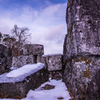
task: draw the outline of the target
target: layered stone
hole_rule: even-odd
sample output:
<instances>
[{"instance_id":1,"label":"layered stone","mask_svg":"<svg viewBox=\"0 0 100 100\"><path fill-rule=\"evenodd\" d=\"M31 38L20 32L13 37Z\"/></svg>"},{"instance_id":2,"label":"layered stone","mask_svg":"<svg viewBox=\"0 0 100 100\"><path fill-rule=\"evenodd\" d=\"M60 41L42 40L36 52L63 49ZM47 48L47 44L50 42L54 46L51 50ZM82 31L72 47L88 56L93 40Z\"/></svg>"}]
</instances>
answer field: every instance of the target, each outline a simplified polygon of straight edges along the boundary
<instances>
[{"instance_id":1,"label":"layered stone","mask_svg":"<svg viewBox=\"0 0 100 100\"><path fill-rule=\"evenodd\" d=\"M3 72L8 71L9 68L11 67L12 58L11 55L12 53L11 53L11 48L9 48L1 44L0 44L0 68L1 70L0 70L0 73L3 73ZM4 70L6 70L4 71Z\"/></svg>"},{"instance_id":2,"label":"layered stone","mask_svg":"<svg viewBox=\"0 0 100 100\"><path fill-rule=\"evenodd\" d=\"M9 98L20 99L26 97L26 95L30 89L34 89L33 90L40 86L41 84L47 81L48 81L49 77L48 79L48 72L46 67L45 66L41 67L43 66L39 66L38 69L32 70L30 70L32 71L26 74L20 75L22 76L14 77L7 77L7 74L9 73L7 73L0 75L0 98Z\"/></svg>"},{"instance_id":3,"label":"layered stone","mask_svg":"<svg viewBox=\"0 0 100 100\"><path fill-rule=\"evenodd\" d=\"M67 17L66 22L67 20L67 29L68 33L65 38L64 49L64 56L65 54L67 58L71 56L78 55L86 54L91 55L91 54L96 55L100 55L100 1L98 0L91 0L93 1L87 0L69 0L68 2L67 13Z\"/></svg>"},{"instance_id":4,"label":"layered stone","mask_svg":"<svg viewBox=\"0 0 100 100\"><path fill-rule=\"evenodd\" d=\"M33 64L41 61L41 57L44 53L44 49L43 45L37 44L27 44L23 47L23 51L22 55L13 57L12 62L12 67L16 67L17 68L21 67L26 64L32 64L33 62Z\"/></svg>"},{"instance_id":5,"label":"layered stone","mask_svg":"<svg viewBox=\"0 0 100 100\"><path fill-rule=\"evenodd\" d=\"M13 57L12 62L12 67L18 68L24 66L22 65L31 64L35 63L35 59L34 59L33 55L25 55L27 56L22 55L21 56L15 57Z\"/></svg>"},{"instance_id":6,"label":"layered stone","mask_svg":"<svg viewBox=\"0 0 100 100\"><path fill-rule=\"evenodd\" d=\"M62 55L60 54L56 54L52 55L46 55L42 56L42 58L41 62L42 62L48 67L48 71L53 71L62 70Z\"/></svg>"},{"instance_id":7,"label":"layered stone","mask_svg":"<svg viewBox=\"0 0 100 100\"><path fill-rule=\"evenodd\" d=\"M44 49L43 45L37 44L26 44L23 49L23 55L31 55L29 54L36 55L43 55L44 53Z\"/></svg>"},{"instance_id":8,"label":"layered stone","mask_svg":"<svg viewBox=\"0 0 100 100\"><path fill-rule=\"evenodd\" d=\"M64 80L69 89L75 98L75 100L99 100L100 98L100 56L78 56L76 57L75 57L71 59L69 59L69 62L68 60L66 64L65 67L66 65L64 72Z\"/></svg>"},{"instance_id":9,"label":"layered stone","mask_svg":"<svg viewBox=\"0 0 100 100\"><path fill-rule=\"evenodd\" d=\"M76 100L100 100L100 73L99 75L100 71L100 1L98 0L68 0L67 11L66 22L67 20L67 34L65 38L64 45L64 53L63 51L64 60L63 58L64 64L63 62L64 68L64 73L63 77L65 82L75 99Z\"/></svg>"},{"instance_id":10,"label":"layered stone","mask_svg":"<svg viewBox=\"0 0 100 100\"><path fill-rule=\"evenodd\" d=\"M0 66L0 75L6 72L6 70L5 65L4 67L1 63Z\"/></svg>"}]
</instances>

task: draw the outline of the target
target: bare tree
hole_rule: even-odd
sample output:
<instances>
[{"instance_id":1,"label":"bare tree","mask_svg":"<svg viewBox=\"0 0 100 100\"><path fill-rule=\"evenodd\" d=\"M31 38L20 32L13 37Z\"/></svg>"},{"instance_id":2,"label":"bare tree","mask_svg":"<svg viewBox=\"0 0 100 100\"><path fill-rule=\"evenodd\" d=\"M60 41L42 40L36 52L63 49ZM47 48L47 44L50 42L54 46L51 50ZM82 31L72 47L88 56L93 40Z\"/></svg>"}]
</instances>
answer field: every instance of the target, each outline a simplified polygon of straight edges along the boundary
<instances>
[{"instance_id":1,"label":"bare tree","mask_svg":"<svg viewBox=\"0 0 100 100\"><path fill-rule=\"evenodd\" d=\"M29 43L28 39L31 34L29 33L29 29L27 27L23 27L21 28L16 25L14 25L14 27L11 31L12 35L11 36L8 34L2 34L0 31L0 43L5 44L3 45L7 45L7 46L12 48L13 55L19 56L21 53L23 48L23 44L24 45L27 43Z\"/></svg>"},{"instance_id":2,"label":"bare tree","mask_svg":"<svg viewBox=\"0 0 100 100\"><path fill-rule=\"evenodd\" d=\"M32 34L29 33L29 29L27 27L23 27L21 28L16 25L14 25L14 29L13 27L12 31L13 36L16 40L16 44L15 42L14 47L18 49L19 51L20 52L24 44L26 44L28 41L28 37ZM18 54L19 54L19 53L18 52Z\"/></svg>"},{"instance_id":3,"label":"bare tree","mask_svg":"<svg viewBox=\"0 0 100 100\"><path fill-rule=\"evenodd\" d=\"M12 33L14 37L15 37L17 42L21 43L25 43L30 35L29 31L28 33L29 29L27 27L23 27L21 28L16 25L15 24L13 30L12 28Z\"/></svg>"}]
</instances>

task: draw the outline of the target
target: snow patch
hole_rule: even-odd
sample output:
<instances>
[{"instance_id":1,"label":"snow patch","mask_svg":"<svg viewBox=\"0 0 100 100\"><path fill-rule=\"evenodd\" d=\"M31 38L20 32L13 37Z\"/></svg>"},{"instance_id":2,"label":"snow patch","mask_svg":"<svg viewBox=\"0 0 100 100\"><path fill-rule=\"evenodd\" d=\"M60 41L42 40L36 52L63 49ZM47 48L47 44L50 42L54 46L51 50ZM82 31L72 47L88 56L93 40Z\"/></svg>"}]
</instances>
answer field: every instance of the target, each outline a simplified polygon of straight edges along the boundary
<instances>
[{"instance_id":1,"label":"snow patch","mask_svg":"<svg viewBox=\"0 0 100 100\"><path fill-rule=\"evenodd\" d=\"M65 98L62 100L67 100L71 99L71 98L68 91L67 90L66 86L65 85L63 81L62 83L62 80L57 81L55 80L50 80L50 82L47 82L43 84L38 88L33 91L34 90L30 90L28 93L26 98L22 99L23 100L59 100L57 98L61 97ZM41 90L42 87L46 85L47 84L56 86L54 87L56 88L49 90Z\"/></svg>"},{"instance_id":2,"label":"snow patch","mask_svg":"<svg viewBox=\"0 0 100 100\"><path fill-rule=\"evenodd\" d=\"M36 63L38 64L29 64L25 65L20 68L14 70L10 72L5 76L10 77L19 77L20 76L31 72L31 70L35 70L39 68L40 67L44 68L42 67L45 65L41 63Z\"/></svg>"},{"instance_id":3,"label":"snow patch","mask_svg":"<svg viewBox=\"0 0 100 100\"><path fill-rule=\"evenodd\" d=\"M23 100L59 100L57 98L61 97L65 98L62 100L70 100L71 98L68 91L67 90L67 89L64 82L61 81L63 80L56 81L58 80L51 80L51 78L49 82L46 82L43 84L38 88L34 90L29 90L29 91L26 98L20 99ZM42 87L46 85L47 84L56 86L54 87L56 88L49 90L41 90ZM17 99L8 99L4 98L6 99L0 99L1 100L19 100Z\"/></svg>"}]
</instances>

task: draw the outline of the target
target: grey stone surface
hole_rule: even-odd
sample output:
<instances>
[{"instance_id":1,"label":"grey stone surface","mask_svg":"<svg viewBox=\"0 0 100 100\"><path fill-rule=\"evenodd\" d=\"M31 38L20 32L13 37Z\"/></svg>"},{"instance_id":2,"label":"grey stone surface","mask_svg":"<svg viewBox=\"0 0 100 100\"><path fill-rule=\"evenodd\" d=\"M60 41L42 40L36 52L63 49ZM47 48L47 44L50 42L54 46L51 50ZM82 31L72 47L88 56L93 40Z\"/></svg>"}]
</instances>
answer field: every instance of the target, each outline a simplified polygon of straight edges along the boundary
<instances>
[{"instance_id":1,"label":"grey stone surface","mask_svg":"<svg viewBox=\"0 0 100 100\"><path fill-rule=\"evenodd\" d=\"M30 73L29 73L22 75L16 78L6 77L7 73L0 75L0 98L12 98L19 99L24 98L30 89L35 89L41 85L43 83L47 81L48 81L48 72L46 67L45 66L43 67L41 69L41 67L38 69L34 71L33 69Z\"/></svg>"},{"instance_id":2,"label":"grey stone surface","mask_svg":"<svg viewBox=\"0 0 100 100\"><path fill-rule=\"evenodd\" d=\"M6 71L5 67L1 64L0 65L0 75L6 72Z\"/></svg>"},{"instance_id":3,"label":"grey stone surface","mask_svg":"<svg viewBox=\"0 0 100 100\"><path fill-rule=\"evenodd\" d=\"M12 67L18 68L23 66L24 65L29 64L33 64L35 61L34 57L32 56L34 55L25 55L27 56L22 55L21 56L15 57L13 57L12 62Z\"/></svg>"},{"instance_id":4,"label":"grey stone surface","mask_svg":"<svg viewBox=\"0 0 100 100\"><path fill-rule=\"evenodd\" d=\"M38 55L43 55L44 53L44 49L43 45L37 44L26 44L23 48L23 55L31 55L29 54Z\"/></svg>"},{"instance_id":5,"label":"grey stone surface","mask_svg":"<svg viewBox=\"0 0 100 100\"><path fill-rule=\"evenodd\" d=\"M68 0L67 11L66 22L67 20L67 33L65 37L64 46L63 57L63 65L64 73L63 77L64 81L68 87L72 94L75 98L75 100L100 100L100 1L98 0Z\"/></svg>"},{"instance_id":6,"label":"grey stone surface","mask_svg":"<svg viewBox=\"0 0 100 100\"><path fill-rule=\"evenodd\" d=\"M64 56L65 54L67 58L71 56L84 54L88 54L89 56L89 54L100 55L100 1L98 0L70 0L68 1L67 12L66 20L67 22L67 33L68 33L65 38L64 49ZM65 57L64 59L66 59Z\"/></svg>"},{"instance_id":7,"label":"grey stone surface","mask_svg":"<svg viewBox=\"0 0 100 100\"><path fill-rule=\"evenodd\" d=\"M78 56L74 58L69 60L66 64L65 67L66 65L64 72L64 77L63 75L65 83L67 84L69 89L75 98L75 100L100 100L100 83L99 85L100 81L100 55L99 57L97 56Z\"/></svg>"},{"instance_id":8,"label":"grey stone surface","mask_svg":"<svg viewBox=\"0 0 100 100\"><path fill-rule=\"evenodd\" d=\"M5 71L9 71L7 70L11 67L11 63L12 59L11 56L12 52L11 54L11 48L9 48L5 46L2 44L0 44L0 66L5 67L3 68L0 69L4 69L5 68ZM2 72L4 72L3 70Z\"/></svg>"},{"instance_id":9,"label":"grey stone surface","mask_svg":"<svg viewBox=\"0 0 100 100\"><path fill-rule=\"evenodd\" d=\"M51 71L62 70L62 54L55 54L53 55L46 55L42 56L41 60L42 58L41 62L42 60L42 64L43 62L47 67L48 65L48 71Z\"/></svg>"},{"instance_id":10,"label":"grey stone surface","mask_svg":"<svg viewBox=\"0 0 100 100\"><path fill-rule=\"evenodd\" d=\"M62 78L62 70L58 70L56 71L49 71L49 78L59 80L63 79Z\"/></svg>"},{"instance_id":11,"label":"grey stone surface","mask_svg":"<svg viewBox=\"0 0 100 100\"><path fill-rule=\"evenodd\" d=\"M31 63L29 64L40 62L41 61L41 57L44 53L44 49L43 45L37 44L26 44L23 48L22 55L13 57L12 62L12 67L16 67L17 68L21 67L26 64L28 64Z\"/></svg>"}]
</instances>

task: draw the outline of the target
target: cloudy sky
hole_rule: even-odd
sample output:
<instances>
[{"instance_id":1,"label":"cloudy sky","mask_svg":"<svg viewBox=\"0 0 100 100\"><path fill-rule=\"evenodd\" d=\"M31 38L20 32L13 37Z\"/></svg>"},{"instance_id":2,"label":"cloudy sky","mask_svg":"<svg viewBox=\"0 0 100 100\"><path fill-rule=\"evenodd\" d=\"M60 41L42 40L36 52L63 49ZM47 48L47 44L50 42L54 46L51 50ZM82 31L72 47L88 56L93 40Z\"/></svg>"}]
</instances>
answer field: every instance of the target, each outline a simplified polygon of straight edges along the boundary
<instances>
[{"instance_id":1,"label":"cloudy sky","mask_svg":"<svg viewBox=\"0 0 100 100\"><path fill-rule=\"evenodd\" d=\"M67 0L0 0L0 32L4 33L5 34L10 34L11 32L11 30L16 23L18 26L19 27L27 27L30 29L30 33L32 33L30 39L31 43L36 44L43 44L44 46L45 54L63 53L63 44L65 35L67 32L66 20L65 18L66 14Z\"/></svg>"}]
</instances>

